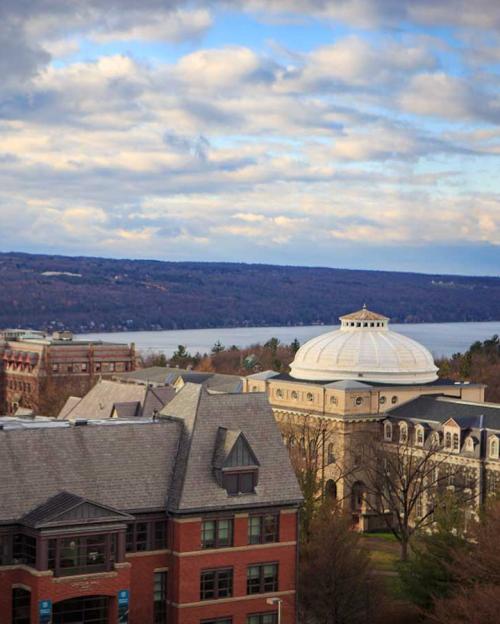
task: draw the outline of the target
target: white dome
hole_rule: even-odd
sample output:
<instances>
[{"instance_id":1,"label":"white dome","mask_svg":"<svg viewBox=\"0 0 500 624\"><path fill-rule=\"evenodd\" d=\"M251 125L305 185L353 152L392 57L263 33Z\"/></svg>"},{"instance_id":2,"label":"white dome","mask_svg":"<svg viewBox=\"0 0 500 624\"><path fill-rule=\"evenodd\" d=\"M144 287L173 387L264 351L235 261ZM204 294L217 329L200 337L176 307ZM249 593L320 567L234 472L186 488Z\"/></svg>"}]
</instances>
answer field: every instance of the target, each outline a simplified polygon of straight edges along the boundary
<instances>
[{"instance_id":1,"label":"white dome","mask_svg":"<svg viewBox=\"0 0 500 624\"><path fill-rule=\"evenodd\" d=\"M298 379L319 381L350 380L354 379L389 384L422 384L429 383L437 379L437 370L431 354L424 346L405 336L389 330L387 317L371 312L364 307L363 310L341 317L341 325L340 329L321 335L305 343L297 352L294 360L291 365L291 377Z\"/></svg>"}]
</instances>

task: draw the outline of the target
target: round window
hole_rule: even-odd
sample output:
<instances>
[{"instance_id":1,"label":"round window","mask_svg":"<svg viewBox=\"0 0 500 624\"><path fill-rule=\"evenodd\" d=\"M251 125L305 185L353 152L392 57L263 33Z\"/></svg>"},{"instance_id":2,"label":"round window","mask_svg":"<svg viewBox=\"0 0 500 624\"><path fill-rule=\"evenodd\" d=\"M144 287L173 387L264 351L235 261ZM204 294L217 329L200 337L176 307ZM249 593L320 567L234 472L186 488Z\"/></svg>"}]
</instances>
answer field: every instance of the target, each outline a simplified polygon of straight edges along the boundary
<instances>
[{"instance_id":1,"label":"round window","mask_svg":"<svg viewBox=\"0 0 500 624\"><path fill-rule=\"evenodd\" d=\"M398 402L398 398L397 396L393 396L391 399L391 403L394 404L396 404Z\"/></svg>"},{"instance_id":2,"label":"round window","mask_svg":"<svg viewBox=\"0 0 500 624\"><path fill-rule=\"evenodd\" d=\"M356 397L355 402L355 403L357 406L361 405L363 401L362 397Z\"/></svg>"},{"instance_id":3,"label":"round window","mask_svg":"<svg viewBox=\"0 0 500 624\"><path fill-rule=\"evenodd\" d=\"M386 403L386 398L385 396L381 396L379 399L379 403L383 405L384 404Z\"/></svg>"},{"instance_id":4,"label":"round window","mask_svg":"<svg viewBox=\"0 0 500 624\"><path fill-rule=\"evenodd\" d=\"M279 388L276 392L276 394L279 398L283 398L283 391L280 389Z\"/></svg>"},{"instance_id":5,"label":"round window","mask_svg":"<svg viewBox=\"0 0 500 624\"><path fill-rule=\"evenodd\" d=\"M306 398L307 398L308 401L312 402L313 400L313 395L312 393L308 393Z\"/></svg>"},{"instance_id":6,"label":"round window","mask_svg":"<svg viewBox=\"0 0 500 624\"><path fill-rule=\"evenodd\" d=\"M337 397L335 396L331 396L330 399L330 403L333 405L337 405L338 403Z\"/></svg>"},{"instance_id":7,"label":"round window","mask_svg":"<svg viewBox=\"0 0 500 624\"><path fill-rule=\"evenodd\" d=\"M296 391L292 391L291 394L292 399L295 399L295 401L298 397L298 395Z\"/></svg>"}]
</instances>

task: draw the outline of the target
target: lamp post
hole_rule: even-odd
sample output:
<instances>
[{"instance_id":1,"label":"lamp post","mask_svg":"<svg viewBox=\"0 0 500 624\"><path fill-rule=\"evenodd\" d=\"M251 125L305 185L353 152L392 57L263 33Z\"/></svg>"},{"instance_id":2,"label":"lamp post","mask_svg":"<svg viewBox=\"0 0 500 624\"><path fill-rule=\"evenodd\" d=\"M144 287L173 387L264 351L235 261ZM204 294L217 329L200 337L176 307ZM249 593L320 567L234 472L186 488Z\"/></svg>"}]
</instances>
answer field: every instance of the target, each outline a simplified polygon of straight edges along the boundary
<instances>
[{"instance_id":1,"label":"lamp post","mask_svg":"<svg viewBox=\"0 0 500 624\"><path fill-rule=\"evenodd\" d=\"M266 603L269 604L274 605L278 604L278 613L277 624L281 624L281 613L282 599L278 597L272 597L266 599Z\"/></svg>"}]
</instances>

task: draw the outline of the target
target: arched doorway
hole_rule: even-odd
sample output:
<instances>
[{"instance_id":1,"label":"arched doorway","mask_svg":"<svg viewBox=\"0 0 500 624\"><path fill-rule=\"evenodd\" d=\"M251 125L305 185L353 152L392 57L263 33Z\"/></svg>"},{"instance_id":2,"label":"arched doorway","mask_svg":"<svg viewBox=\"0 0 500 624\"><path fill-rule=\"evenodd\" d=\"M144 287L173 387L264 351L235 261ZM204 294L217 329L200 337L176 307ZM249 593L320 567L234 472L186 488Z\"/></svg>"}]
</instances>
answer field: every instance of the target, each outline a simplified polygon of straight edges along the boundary
<instances>
[{"instance_id":1,"label":"arched doorway","mask_svg":"<svg viewBox=\"0 0 500 624\"><path fill-rule=\"evenodd\" d=\"M331 479L326 482L325 489L325 493L331 500L335 500L337 497L337 486L335 482Z\"/></svg>"},{"instance_id":2,"label":"arched doorway","mask_svg":"<svg viewBox=\"0 0 500 624\"><path fill-rule=\"evenodd\" d=\"M105 596L83 596L62 601L54 604L52 624L108 624L109 618L109 597Z\"/></svg>"},{"instance_id":3,"label":"arched doorway","mask_svg":"<svg viewBox=\"0 0 500 624\"><path fill-rule=\"evenodd\" d=\"M351 491L351 510L354 512L361 512L366 493L366 488L365 484L361 481L356 481L353 485Z\"/></svg>"}]
</instances>

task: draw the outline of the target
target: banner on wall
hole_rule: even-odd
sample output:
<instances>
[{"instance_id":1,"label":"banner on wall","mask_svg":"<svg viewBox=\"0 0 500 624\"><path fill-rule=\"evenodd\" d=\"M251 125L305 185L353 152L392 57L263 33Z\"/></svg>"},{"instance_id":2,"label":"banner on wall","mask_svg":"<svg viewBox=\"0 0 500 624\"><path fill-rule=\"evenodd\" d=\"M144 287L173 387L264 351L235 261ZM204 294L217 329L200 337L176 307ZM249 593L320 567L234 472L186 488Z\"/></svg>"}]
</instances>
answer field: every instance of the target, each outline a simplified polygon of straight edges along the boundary
<instances>
[{"instance_id":1,"label":"banner on wall","mask_svg":"<svg viewBox=\"0 0 500 624\"><path fill-rule=\"evenodd\" d=\"M39 624L50 624L52 617L52 600L39 600Z\"/></svg>"},{"instance_id":2,"label":"banner on wall","mask_svg":"<svg viewBox=\"0 0 500 624\"><path fill-rule=\"evenodd\" d=\"M118 624L128 624L129 604L129 590L125 589L118 592Z\"/></svg>"}]
</instances>

